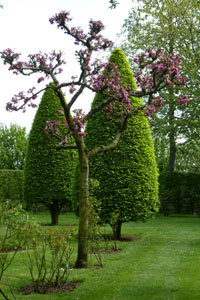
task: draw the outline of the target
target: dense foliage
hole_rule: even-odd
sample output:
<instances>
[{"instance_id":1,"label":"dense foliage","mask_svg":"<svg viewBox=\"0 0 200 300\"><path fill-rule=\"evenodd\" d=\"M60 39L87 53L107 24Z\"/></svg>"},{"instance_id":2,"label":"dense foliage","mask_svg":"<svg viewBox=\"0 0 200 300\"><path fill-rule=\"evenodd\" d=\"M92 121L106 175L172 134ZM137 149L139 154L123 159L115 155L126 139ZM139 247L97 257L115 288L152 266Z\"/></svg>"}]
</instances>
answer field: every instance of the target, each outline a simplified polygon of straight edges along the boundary
<instances>
[{"instance_id":1,"label":"dense foliage","mask_svg":"<svg viewBox=\"0 0 200 300\"><path fill-rule=\"evenodd\" d=\"M14 124L11 124L9 129L8 127L1 124L0 125L0 169L23 169L24 165L27 142L26 129Z\"/></svg>"},{"instance_id":2,"label":"dense foliage","mask_svg":"<svg viewBox=\"0 0 200 300\"><path fill-rule=\"evenodd\" d=\"M96 191L96 196L100 203L100 217L103 222L112 224L115 217L118 224L132 220L136 221L141 220L143 221L151 217L158 209L158 197L157 168L154 153L153 141L147 119L144 113L140 113L128 119L126 127L116 148L111 150L107 153L100 153L91 159L90 173L90 177L99 181L99 185ZM86 128L85 142L89 150L97 146L110 143L114 137L116 131L120 112L118 108L110 120L107 109L98 113L88 121ZM122 82L125 87L130 86L133 91L136 87L131 70L123 52L116 48L112 53L110 58L110 62L115 63L120 71ZM105 96L96 94L92 104L93 108L105 100ZM131 103L135 108L142 105L141 99L132 97Z\"/></svg>"},{"instance_id":3,"label":"dense foliage","mask_svg":"<svg viewBox=\"0 0 200 300\"><path fill-rule=\"evenodd\" d=\"M22 202L23 188L23 171L21 170L9 170L3 169L5 170L0 170L0 201L4 201L8 199L12 200L13 201Z\"/></svg>"},{"instance_id":4,"label":"dense foliage","mask_svg":"<svg viewBox=\"0 0 200 300\"><path fill-rule=\"evenodd\" d=\"M74 155L73 151L57 150L56 146L58 142L56 138L52 136L47 136L44 130L46 125L47 120L63 119L63 116L57 114L61 107L59 100L56 94L52 89L48 89L44 93L32 126L29 136L25 170L24 191L24 198L27 205L29 207L38 203L42 203L50 210L52 218L52 224L56 224L58 216L62 208L67 205L70 206L71 201L70 197L71 189L71 175L73 168Z\"/></svg>"},{"instance_id":5,"label":"dense foliage","mask_svg":"<svg viewBox=\"0 0 200 300\"><path fill-rule=\"evenodd\" d=\"M166 215L173 213L179 214L182 213L192 214L194 213L200 215L200 173L189 173L167 172L162 172L159 179L160 187L160 191L161 211Z\"/></svg>"}]
</instances>

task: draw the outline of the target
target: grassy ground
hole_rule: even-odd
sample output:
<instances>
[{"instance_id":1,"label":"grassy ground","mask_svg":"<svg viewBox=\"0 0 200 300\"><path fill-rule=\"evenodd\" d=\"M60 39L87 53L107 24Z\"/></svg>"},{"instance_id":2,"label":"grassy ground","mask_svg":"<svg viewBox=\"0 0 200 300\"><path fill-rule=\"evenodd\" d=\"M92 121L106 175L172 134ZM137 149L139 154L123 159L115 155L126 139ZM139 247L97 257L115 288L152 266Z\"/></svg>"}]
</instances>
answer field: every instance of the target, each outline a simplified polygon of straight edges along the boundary
<instances>
[{"instance_id":1,"label":"grassy ground","mask_svg":"<svg viewBox=\"0 0 200 300\"><path fill-rule=\"evenodd\" d=\"M167 217L159 216L154 219L145 223L135 223L131 222L123 225L122 233L125 235L138 235L138 238L130 242L119 242L118 246L121 250L120 252L111 254L101 254L105 264L105 268L93 268L77 270L75 269L71 270L70 280L81 280L83 281L79 287L71 293L61 293L44 295L34 294L25 296L17 294L16 290L20 287L30 283L30 277L27 270L26 258L23 254L18 254L10 269L6 272L2 281L14 287L17 300L27 299L28 300L84 300L195 300L200 299L200 219L189 216L173 216ZM61 225L77 224L77 219L71 214L61 215L60 222ZM50 218L45 214L41 214L37 216L43 225L50 223ZM94 256L90 254L90 264L96 264ZM74 251L73 261L75 261L76 255L76 251Z\"/></svg>"}]
</instances>

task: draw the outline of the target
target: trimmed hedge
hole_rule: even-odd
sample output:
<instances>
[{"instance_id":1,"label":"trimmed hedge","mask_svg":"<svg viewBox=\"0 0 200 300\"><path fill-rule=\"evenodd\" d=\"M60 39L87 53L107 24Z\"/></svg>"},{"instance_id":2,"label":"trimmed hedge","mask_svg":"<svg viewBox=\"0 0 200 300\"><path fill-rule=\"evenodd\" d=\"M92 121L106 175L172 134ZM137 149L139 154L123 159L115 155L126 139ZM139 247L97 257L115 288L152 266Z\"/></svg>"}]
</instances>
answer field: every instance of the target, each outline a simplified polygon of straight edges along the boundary
<instances>
[{"instance_id":1,"label":"trimmed hedge","mask_svg":"<svg viewBox=\"0 0 200 300\"><path fill-rule=\"evenodd\" d=\"M63 123L64 116L58 114L58 111L62 109L59 98L53 89L47 89L43 95L40 103L29 135L28 144L24 174L24 199L28 208L42 204L46 206L50 211L52 219L52 224L57 224L58 220L58 216L64 207L71 207L71 181L76 153L72 150L57 150L56 146L59 142L56 137L49 135L47 136L44 130L46 125L46 120L56 120L60 122L59 130L61 134L65 133L66 129Z\"/></svg>"},{"instance_id":2,"label":"trimmed hedge","mask_svg":"<svg viewBox=\"0 0 200 300\"><path fill-rule=\"evenodd\" d=\"M158 175L156 162L154 152L153 142L147 118L142 112L128 119L125 129L116 148L109 151L98 154L91 158L90 174L90 178L96 179L99 183L98 189L96 187L95 195L100 204L100 217L103 222L107 223L111 223L113 218L117 216L117 220L122 223L132 220L134 221L145 220L149 218L157 212L159 207L158 194ZM107 119L107 112L102 110L91 117L88 121L86 128L86 135L84 139L87 147L90 150L99 145L108 145L113 139L117 131L118 123L120 116L120 109L117 108L112 120ZM112 53L109 61L117 65L121 75L123 86L130 86L132 90L136 90L136 85L130 67L122 50L116 48ZM96 94L92 104L92 108L101 103L105 100L107 96ZM131 104L135 107L143 105L142 100L131 96Z\"/></svg>"},{"instance_id":3,"label":"trimmed hedge","mask_svg":"<svg viewBox=\"0 0 200 300\"><path fill-rule=\"evenodd\" d=\"M22 202L23 188L23 171L21 170L13 170L1 169L0 172L0 201L4 201L8 199L12 200L13 201L18 201Z\"/></svg>"},{"instance_id":4,"label":"trimmed hedge","mask_svg":"<svg viewBox=\"0 0 200 300\"><path fill-rule=\"evenodd\" d=\"M159 179L160 184L159 195L161 203L161 212L165 215L169 215L170 213L183 214L200 214L200 174L196 173L190 173L168 172L161 172Z\"/></svg>"}]
</instances>

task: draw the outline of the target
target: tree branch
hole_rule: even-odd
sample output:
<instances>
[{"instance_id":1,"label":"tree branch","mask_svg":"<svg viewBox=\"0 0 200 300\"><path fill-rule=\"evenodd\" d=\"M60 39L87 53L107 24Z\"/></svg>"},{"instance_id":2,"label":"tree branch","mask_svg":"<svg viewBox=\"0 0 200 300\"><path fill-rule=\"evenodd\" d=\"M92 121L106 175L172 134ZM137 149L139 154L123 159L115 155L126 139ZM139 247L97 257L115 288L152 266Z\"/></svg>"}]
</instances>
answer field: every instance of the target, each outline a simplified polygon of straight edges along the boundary
<instances>
[{"instance_id":1,"label":"tree branch","mask_svg":"<svg viewBox=\"0 0 200 300\"><path fill-rule=\"evenodd\" d=\"M103 108L108 104L114 100L114 98L112 97L107 96L110 98L108 98L98 105L90 110L86 116L87 120L88 119L94 114L99 111Z\"/></svg>"},{"instance_id":2,"label":"tree branch","mask_svg":"<svg viewBox=\"0 0 200 300\"><path fill-rule=\"evenodd\" d=\"M90 151L89 150L88 157L89 158L96 154L100 152L104 152L112 149L116 147L123 131L126 125L126 120L127 122L128 115L126 115L122 117L118 124L118 129L116 134L113 140L109 145L105 146L106 145L101 145L97 147L96 147Z\"/></svg>"},{"instance_id":3,"label":"tree branch","mask_svg":"<svg viewBox=\"0 0 200 300\"><path fill-rule=\"evenodd\" d=\"M80 87L78 90L74 95L70 101L67 105L68 109L70 110L70 109L80 95L83 91L85 87L84 83L83 85L82 83Z\"/></svg>"},{"instance_id":4,"label":"tree branch","mask_svg":"<svg viewBox=\"0 0 200 300\"><path fill-rule=\"evenodd\" d=\"M60 150L61 149L73 149L77 150L78 149L77 145L69 144L65 144L64 140L63 142L62 142L56 146L56 149Z\"/></svg>"}]
</instances>

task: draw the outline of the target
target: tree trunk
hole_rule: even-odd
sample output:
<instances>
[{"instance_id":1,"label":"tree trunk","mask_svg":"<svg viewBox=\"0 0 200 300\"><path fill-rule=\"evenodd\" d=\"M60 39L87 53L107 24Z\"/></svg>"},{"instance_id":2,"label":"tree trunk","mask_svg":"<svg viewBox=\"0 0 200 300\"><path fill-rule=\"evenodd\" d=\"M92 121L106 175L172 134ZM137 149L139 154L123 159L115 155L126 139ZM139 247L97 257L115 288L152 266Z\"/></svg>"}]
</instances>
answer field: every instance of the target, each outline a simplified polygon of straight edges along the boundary
<instances>
[{"instance_id":1,"label":"tree trunk","mask_svg":"<svg viewBox=\"0 0 200 300\"><path fill-rule=\"evenodd\" d=\"M168 170L171 172L173 172L174 171L176 155L176 147L175 130L175 126L174 121L175 117L174 112L175 111L174 104L172 103L170 103L169 116L169 123L170 127L169 136L170 149L169 160Z\"/></svg>"},{"instance_id":2,"label":"tree trunk","mask_svg":"<svg viewBox=\"0 0 200 300\"><path fill-rule=\"evenodd\" d=\"M113 222L112 226L113 234L113 239L116 240L121 240L121 228L122 222L118 220L114 221L116 222Z\"/></svg>"},{"instance_id":3,"label":"tree trunk","mask_svg":"<svg viewBox=\"0 0 200 300\"><path fill-rule=\"evenodd\" d=\"M80 171L80 186L79 207L79 223L78 244L78 254L77 259L75 264L75 268L87 268L88 264L88 221L89 199L89 185L88 181L89 177L89 168L88 159L87 155L84 150L83 151L79 151Z\"/></svg>"},{"instance_id":4,"label":"tree trunk","mask_svg":"<svg viewBox=\"0 0 200 300\"><path fill-rule=\"evenodd\" d=\"M174 100L174 92L172 87L169 91L170 97L170 101L172 101L169 105L169 126L170 124L169 139L170 146L169 161L168 169L171 173L172 172L174 171L176 155L176 148L175 129L175 106L173 102ZM174 51L174 45L173 26L173 18L174 17L170 16L168 25L169 27L169 53L173 53Z\"/></svg>"},{"instance_id":5,"label":"tree trunk","mask_svg":"<svg viewBox=\"0 0 200 300\"><path fill-rule=\"evenodd\" d=\"M60 208L53 204L52 205L49 209L50 209L51 219L51 225L53 226L58 225L58 219L60 212Z\"/></svg>"}]
</instances>

